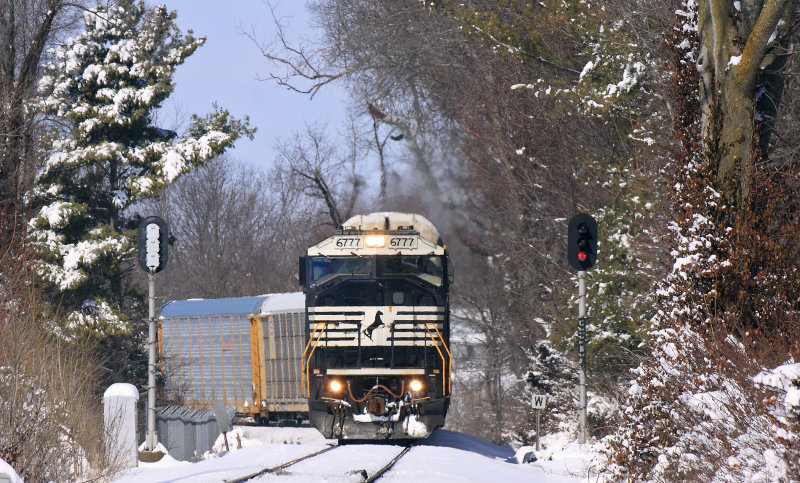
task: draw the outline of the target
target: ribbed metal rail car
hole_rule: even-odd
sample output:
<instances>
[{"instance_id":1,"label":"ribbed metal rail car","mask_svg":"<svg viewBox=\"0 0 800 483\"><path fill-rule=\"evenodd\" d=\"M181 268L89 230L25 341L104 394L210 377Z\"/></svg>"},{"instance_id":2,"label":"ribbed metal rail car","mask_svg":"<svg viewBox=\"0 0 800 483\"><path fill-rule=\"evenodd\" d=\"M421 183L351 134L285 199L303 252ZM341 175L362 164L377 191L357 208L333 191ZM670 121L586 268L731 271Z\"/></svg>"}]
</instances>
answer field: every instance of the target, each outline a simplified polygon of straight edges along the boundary
<instances>
[{"instance_id":1,"label":"ribbed metal rail car","mask_svg":"<svg viewBox=\"0 0 800 483\"><path fill-rule=\"evenodd\" d=\"M447 251L434 225L424 217L415 214L388 212L353 217L326 239L311 247L300 261L300 278L305 290L308 321L303 362L304 388L308 396L310 421L325 437L343 440L403 439L425 438L444 423L451 392L450 373L452 362L449 346L449 290L453 274Z\"/></svg>"},{"instance_id":2,"label":"ribbed metal rail car","mask_svg":"<svg viewBox=\"0 0 800 483\"><path fill-rule=\"evenodd\" d=\"M308 405L303 393L301 369L301 360L304 347L305 301L302 292L256 296L200 300L194 299L169 302L162 307L159 319L159 349L166 378L167 396L186 405L204 409L212 408L214 400L223 400L227 405L236 407L238 418L260 423L291 420L298 421L308 419Z\"/></svg>"}]
</instances>

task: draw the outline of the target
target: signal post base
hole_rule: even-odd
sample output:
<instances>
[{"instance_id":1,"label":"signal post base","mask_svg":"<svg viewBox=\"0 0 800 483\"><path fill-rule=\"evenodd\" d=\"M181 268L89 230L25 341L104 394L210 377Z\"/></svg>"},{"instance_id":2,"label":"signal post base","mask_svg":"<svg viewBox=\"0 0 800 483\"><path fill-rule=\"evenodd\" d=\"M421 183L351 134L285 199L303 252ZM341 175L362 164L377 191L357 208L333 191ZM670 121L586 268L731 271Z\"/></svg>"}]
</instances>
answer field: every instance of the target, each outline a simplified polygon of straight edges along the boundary
<instances>
[{"instance_id":1,"label":"signal post base","mask_svg":"<svg viewBox=\"0 0 800 483\"><path fill-rule=\"evenodd\" d=\"M160 451L156 450L152 451L145 450L141 450L139 453L139 461L149 463L160 461L164 457L164 453Z\"/></svg>"}]
</instances>

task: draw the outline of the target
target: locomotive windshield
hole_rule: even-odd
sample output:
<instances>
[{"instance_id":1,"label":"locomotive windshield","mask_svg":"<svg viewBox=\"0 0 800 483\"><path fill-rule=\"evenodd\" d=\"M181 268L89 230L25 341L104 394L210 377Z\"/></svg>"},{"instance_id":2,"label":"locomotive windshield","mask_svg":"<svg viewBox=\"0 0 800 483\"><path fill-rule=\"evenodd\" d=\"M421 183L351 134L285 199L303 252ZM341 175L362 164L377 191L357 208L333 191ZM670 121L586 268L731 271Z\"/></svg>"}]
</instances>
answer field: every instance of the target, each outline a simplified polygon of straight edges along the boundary
<instances>
[{"instance_id":1,"label":"locomotive windshield","mask_svg":"<svg viewBox=\"0 0 800 483\"><path fill-rule=\"evenodd\" d=\"M360 257L321 257L312 257L311 262L311 283L317 284L337 276L344 275L370 275L372 272L372 264L370 258Z\"/></svg>"},{"instance_id":2,"label":"locomotive windshield","mask_svg":"<svg viewBox=\"0 0 800 483\"><path fill-rule=\"evenodd\" d=\"M439 256L397 255L377 257L377 276L414 276L435 286L442 286L443 278L443 257ZM371 276L374 257L334 257L319 256L311 258L311 284L318 284L338 276L353 275Z\"/></svg>"},{"instance_id":3,"label":"locomotive windshield","mask_svg":"<svg viewBox=\"0 0 800 483\"><path fill-rule=\"evenodd\" d=\"M433 285L438 286L442 286L443 270L443 257L439 256L419 256L396 255L392 256L378 256L378 274L386 276L401 275L405 276L410 275L415 276Z\"/></svg>"}]
</instances>

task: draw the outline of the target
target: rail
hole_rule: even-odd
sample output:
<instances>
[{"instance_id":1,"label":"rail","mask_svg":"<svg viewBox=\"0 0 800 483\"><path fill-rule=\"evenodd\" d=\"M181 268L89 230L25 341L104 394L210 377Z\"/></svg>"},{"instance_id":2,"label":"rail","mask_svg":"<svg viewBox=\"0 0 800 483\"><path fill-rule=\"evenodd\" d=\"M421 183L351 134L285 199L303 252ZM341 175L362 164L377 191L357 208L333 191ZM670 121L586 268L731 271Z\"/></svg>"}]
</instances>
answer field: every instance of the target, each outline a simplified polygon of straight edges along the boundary
<instances>
[{"instance_id":1,"label":"rail","mask_svg":"<svg viewBox=\"0 0 800 483\"><path fill-rule=\"evenodd\" d=\"M380 469L375 473L371 476L365 480L365 483L371 483L378 479L385 473L391 469L399 459L403 457L413 446L409 444L396 456L386 465Z\"/></svg>"},{"instance_id":2,"label":"rail","mask_svg":"<svg viewBox=\"0 0 800 483\"><path fill-rule=\"evenodd\" d=\"M286 468L340 447L340 445L331 445L315 452L295 459L274 467L265 468L259 471L238 478L227 480L222 480L226 483L243 483L267 474L276 473ZM405 446L392 460L368 477L366 470L359 471L363 476L365 483L371 483L379 479L395 465L402 457L406 455L415 444L411 443Z\"/></svg>"},{"instance_id":3,"label":"rail","mask_svg":"<svg viewBox=\"0 0 800 483\"><path fill-rule=\"evenodd\" d=\"M266 468L257 472L238 478L230 480L224 480L225 483L242 483L258 477L268 473L274 473L288 467L305 460L316 456L336 448L339 446L332 445L315 452L274 467Z\"/></svg>"}]
</instances>

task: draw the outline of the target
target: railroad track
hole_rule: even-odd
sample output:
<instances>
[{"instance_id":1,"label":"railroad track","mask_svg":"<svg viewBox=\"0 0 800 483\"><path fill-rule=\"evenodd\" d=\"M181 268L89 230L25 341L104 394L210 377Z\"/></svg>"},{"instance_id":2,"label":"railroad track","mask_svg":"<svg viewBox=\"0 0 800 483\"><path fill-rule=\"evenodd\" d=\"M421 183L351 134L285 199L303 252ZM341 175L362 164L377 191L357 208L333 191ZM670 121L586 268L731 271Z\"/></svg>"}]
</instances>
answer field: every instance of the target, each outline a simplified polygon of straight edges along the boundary
<instances>
[{"instance_id":1,"label":"railroad track","mask_svg":"<svg viewBox=\"0 0 800 483\"><path fill-rule=\"evenodd\" d=\"M411 448L414 444L407 444L401 452L397 455L386 465L370 476L365 480L365 483L371 483L375 481L392 468L396 462L402 458Z\"/></svg>"},{"instance_id":2,"label":"railroad track","mask_svg":"<svg viewBox=\"0 0 800 483\"><path fill-rule=\"evenodd\" d=\"M305 461L343 446L332 445L310 454L295 459L281 464L277 466L266 468L254 473L243 476L239 478L229 480L225 480L225 483L241 483L246 482L267 474L276 474L289 467L301 462ZM377 480L387 472L404 456L409 452L414 443L407 445L385 465L369 476L366 470L355 470L350 473L361 473L364 478L365 483L371 483Z\"/></svg>"}]
</instances>

